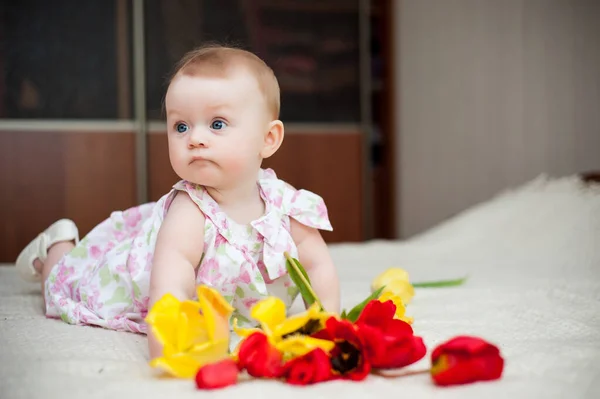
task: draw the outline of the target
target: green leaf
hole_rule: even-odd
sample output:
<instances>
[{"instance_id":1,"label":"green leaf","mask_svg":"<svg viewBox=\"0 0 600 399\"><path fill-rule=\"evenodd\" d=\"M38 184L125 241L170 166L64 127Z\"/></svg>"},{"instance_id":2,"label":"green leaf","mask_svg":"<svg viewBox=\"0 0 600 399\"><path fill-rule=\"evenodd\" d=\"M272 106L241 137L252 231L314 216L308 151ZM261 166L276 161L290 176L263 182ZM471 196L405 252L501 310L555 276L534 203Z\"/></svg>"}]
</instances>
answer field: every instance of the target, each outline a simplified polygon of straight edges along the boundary
<instances>
[{"instance_id":1,"label":"green leaf","mask_svg":"<svg viewBox=\"0 0 600 399\"><path fill-rule=\"evenodd\" d=\"M292 258L286 251L284 254L286 258L286 268L292 280L299 290L307 306L311 306L316 301L319 305L322 311L323 307L312 287L307 272L297 259Z\"/></svg>"},{"instance_id":2,"label":"green leaf","mask_svg":"<svg viewBox=\"0 0 600 399\"><path fill-rule=\"evenodd\" d=\"M347 313L345 309L344 309L341 314L341 316L340 314L341 319L347 319Z\"/></svg>"},{"instance_id":3,"label":"green leaf","mask_svg":"<svg viewBox=\"0 0 600 399\"><path fill-rule=\"evenodd\" d=\"M445 287L458 286L463 284L467 279L467 277L457 279L449 280L444 280L427 282L413 283L413 287L418 288L432 288Z\"/></svg>"},{"instance_id":4,"label":"green leaf","mask_svg":"<svg viewBox=\"0 0 600 399\"><path fill-rule=\"evenodd\" d=\"M347 314L346 319L352 322L355 322L366 305L372 300L377 299L380 295L384 288L385 287L381 287L375 291L371 294L364 300L360 303L351 309Z\"/></svg>"}]
</instances>

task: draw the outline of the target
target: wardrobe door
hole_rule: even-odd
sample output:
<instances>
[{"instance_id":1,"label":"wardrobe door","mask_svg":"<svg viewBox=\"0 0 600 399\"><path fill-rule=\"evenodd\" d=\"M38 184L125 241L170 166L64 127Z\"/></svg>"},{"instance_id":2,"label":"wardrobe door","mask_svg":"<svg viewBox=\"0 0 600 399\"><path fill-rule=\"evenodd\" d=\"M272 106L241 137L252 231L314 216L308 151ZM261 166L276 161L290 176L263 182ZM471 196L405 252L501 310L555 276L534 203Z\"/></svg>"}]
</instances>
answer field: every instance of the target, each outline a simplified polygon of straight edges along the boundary
<instances>
[{"instance_id":1,"label":"wardrobe door","mask_svg":"<svg viewBox=\"0 0 600 399\"><path fill-rule=\"evenodd\" d=\"M365 239L365 145L364 112L362 100L363 81L361 60L360 19L359 0L276 0L182 0L175 2L164 0L146 0L145 5L146 35L146 64L148 132L148 189L150 199L155 200L168 191L177 179L169 164L162 108L166 77L174 64L186 51L201 43L212 41L237 45L254 51L273 68L281 88L281 118L286 126L284 145L272 158L265 161L264 167L273 167L279 177L296 187L313 191L323 197L327 205L334 232L323 232L328 242L357 241Z\"/></svg>"},{"instance_id":2,"label":"wardrobe door","mask_svg":"<svg viewBox=\"0 0 600 399\"><path fill-rule=\"evenodd\" d=\"M80 1L75 8L72 1L58 0L52 2L30 0L3 4L0 10L0 262L13 263L21 250L38 234L54 221L64 217L73 219L83 235L109 215L111 211L136 205L135 152L134 125L132 118L129 18L131 9L128 1Z\"/></svg>"}]
</instances>

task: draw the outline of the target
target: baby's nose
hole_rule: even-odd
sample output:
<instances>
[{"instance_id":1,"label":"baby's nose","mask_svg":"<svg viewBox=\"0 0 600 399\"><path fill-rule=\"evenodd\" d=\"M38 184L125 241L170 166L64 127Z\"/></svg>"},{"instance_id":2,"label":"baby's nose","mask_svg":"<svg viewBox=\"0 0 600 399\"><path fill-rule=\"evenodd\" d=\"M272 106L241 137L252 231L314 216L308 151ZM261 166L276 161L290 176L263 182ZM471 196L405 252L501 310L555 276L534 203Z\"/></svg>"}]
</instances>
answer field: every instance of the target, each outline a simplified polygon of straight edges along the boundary
<instances>
[{"instance_id":1,"label":"baby's nose","mask_svg":"<svg viewBox=\"0 0 600 399\"><path fill-rule=\"evenodd\" d=\"M207 145L207 135L201 130L203 129L193 129L189 136L189 146L190 148L201 147L206 147Z\"/></svg>"}]
</instances>

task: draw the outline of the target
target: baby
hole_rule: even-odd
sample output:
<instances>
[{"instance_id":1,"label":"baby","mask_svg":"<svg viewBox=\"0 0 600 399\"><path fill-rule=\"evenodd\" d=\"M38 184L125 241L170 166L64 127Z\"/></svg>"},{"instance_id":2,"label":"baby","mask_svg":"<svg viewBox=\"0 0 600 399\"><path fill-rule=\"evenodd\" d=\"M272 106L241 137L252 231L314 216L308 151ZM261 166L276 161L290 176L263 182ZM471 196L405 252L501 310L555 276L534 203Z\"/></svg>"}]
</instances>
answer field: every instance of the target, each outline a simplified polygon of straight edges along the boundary
<instances>
[{"instance_id":1,"label":"baby","mask_svg":"<svg viewBox=\"0 0 600 399\"><path fill-rule=\"evenodd\" d=\"M169 84L165 100L169 154L172 167L181 179L172 190L156 202L113 213L79 242L77 225L67 219L58 220L31 242L18 257L16 265L23 278L29 281L41 281L47 317L60 318L70 324L94 325L116 330L147 333L151 358L159 356L161 349L144 322L148 309L167 292L182 300L194 298L196 286L202 284L216 288L235 309L233 316L242 327L252 325L249 312L253 304L267 296L279 296L290 307L299 292L286 272L284 252L288 252L305 266L315 290L327 311L339 312L340 297L337 273L319 229L332 230L322 197L308 191L295 189L277 177L273 171L260 168L262 161L276 153L284 138L284 125L279 119L280 97L278 82L272 70L256 55L240 49L212 46L196 49L185 55L177 65Z\"/></svg>"}]
</instances>

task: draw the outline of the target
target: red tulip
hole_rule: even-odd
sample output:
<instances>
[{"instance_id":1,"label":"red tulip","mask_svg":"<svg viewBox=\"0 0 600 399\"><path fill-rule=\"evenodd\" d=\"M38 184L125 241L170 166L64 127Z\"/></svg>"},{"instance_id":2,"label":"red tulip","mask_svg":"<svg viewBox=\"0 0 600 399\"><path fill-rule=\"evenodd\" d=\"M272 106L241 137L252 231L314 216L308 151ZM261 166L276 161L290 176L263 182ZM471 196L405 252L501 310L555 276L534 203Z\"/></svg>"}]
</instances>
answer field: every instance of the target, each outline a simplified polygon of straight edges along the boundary
<instances>
[{"instance_id":1,"label":"red tulip","mask_svg":"<svg viewBox=\"0 0 600 399\"><path fill-rule=\"evenodd\" d=\"M219 389L236 383L238 375L238 367L235 361L230 358L227 358L218 362L202 366L198 371L195 377L196 385L198 389Z\"/></svg>"},{"instance_id":2,"label":"red tulip","mask_svg":"<svg viewBox=\"0 0 600 399\"><path fill-rule=\"evenodd\" d=\"M504 361L500 354L499 349L494 345L476 337L460 336L452 339L447 342L436 347L432 353L432 363L431 374L434 381L437 385L444 385L465 384L480 381L500 379L503 369Z\"/></svg>"},{"instance_id":3,"label":"red tulip","mask_svg":"<svg viewBox=\"0 0 600 399\"><path fill-rule=\"evenodd\" d=\"M240 347L238 353L238 365L241 370L246 369L249 375L259 378L278 378L282 373L282 354L268 341L268 337L263 332L256 332L245 338Z\"/></svg>"},{"instance_id":4,"label":"red tulip","mask_svg":"<svg viewBox=\"0 0 600 399\"><path fill-rule=\"evenodd\" d=\"M332 377L330 359L327 353L320 348L317 348L300 357L295 358L287 362L284 366L284 370L283 375L288 383L296 385L307 385L326 381Z\"/></svg>"},{"instance_id":5,"label":"red tulip","mask_svg":"<svg viewBox=\"0 0 600 399\"><path fill-rule=\"evenodd\" d=\"M371 369L371 366L366 357L364 342L359 334L357 327L347 320L339 320L334 317L330 317L325 324L325 328L314 334L313 337L333 341L336 345L330 352L330 358L331 370L333 378L338 378L354 380L362 380L367 377Z\"/></svg>"},{"instance_id":6,"label":"red tulip","mask_svg":"<svg viewBox=\"0 0 600 399\"><path fill-rule=\"evenodd\" d=\"M391 300L384 302L373 300L366 305L359 317L356 324L365 343L368 360L374 368L400 368L416 362L424 357L426 353L426 348L421 337L415 336L411 326L402 320L394 319L396 307Z\"/></svg>"}]
</instances>

